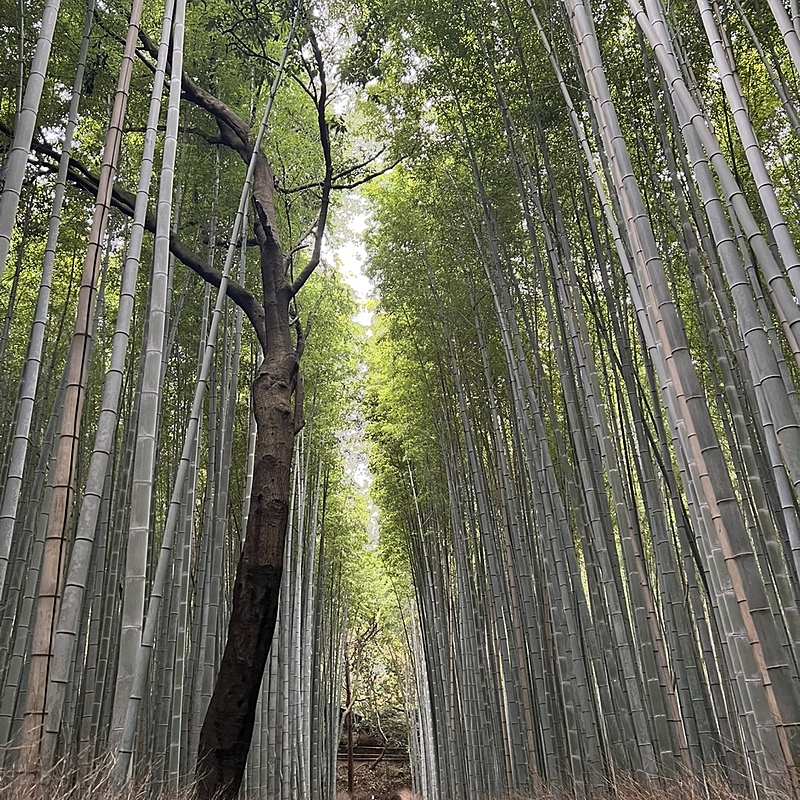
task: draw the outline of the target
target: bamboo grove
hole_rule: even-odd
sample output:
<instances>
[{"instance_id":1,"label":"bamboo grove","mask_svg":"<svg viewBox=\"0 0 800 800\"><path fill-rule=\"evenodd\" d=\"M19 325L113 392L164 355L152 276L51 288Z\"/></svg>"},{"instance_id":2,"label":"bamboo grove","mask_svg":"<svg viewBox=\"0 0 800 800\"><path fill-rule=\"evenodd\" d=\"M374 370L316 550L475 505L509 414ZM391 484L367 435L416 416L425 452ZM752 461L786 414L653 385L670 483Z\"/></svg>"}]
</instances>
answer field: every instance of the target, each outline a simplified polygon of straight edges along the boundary
<instances>
[{"instance_id":1,"label":"bamboo grove","mask_svg":"<svg viewBox=\"0 0 800 800\"><path fill-rule=\"evenodd\" d=\"M279 798L333 796L346 623L350 599L359 596L353 564L366 539L366 525L336 438L353 416L356 334L350 291L332 269L316 273L334 180L358 179L371 157L329 130L327 69L333 69L337 32L307 8L276 7L251 18L238 6L196 7L183 1L110 5L48 2L4 5L0 118L3 148L0 260L3 268L0 421L3 427L0 538L1 637L0 742L5 772L32 783L60 764L90 782L109 769L115 791L130 780L173 791L196 781L198 794L236 796L240 787ZM264 614L259 628L242 638L242 624ZM284 449L271 441L277 415ZM247 693L247 700L226 706L231 692ZM261 590L263 602L247 603L247 593Z\"/></svg>"},{"instance_id":2,"label":"bamboo grove","mask_svg":"<svg viewBox=\"0 0 800 800\"><path fill-rule=\"evenodd\" d=\"M798 633L798 480L800 473L798 370L798 52L800 21L796 4L699 0L695 3L499 0L493 3L369 3L358 22L360 41L346 63L380 110L381 125L410 156L372 195L375 213L368 248L381 305L370 393L370 428L384 550L393 564L410 563L418 618L413 637L419 708L414 744L424 798L526 796L554 786L582 795L650 779L694 775L754 794L800 792Z\"/></svg>"},{"instance_id":3,"label":"bamboo grove","mask_svg":"<svg viewBox=\"0 0 800 800\"><path fill-rule=\"evenodd\" d=\"M415 788L425 800L524 796L559 788L576 795L692 776L751 795L800 795L800 401L800 213L800 12L795 1L521 0L278 4L0 0L0 180L0 364L0 742L5 769L33 780L61 760L89 776L110 756L115 787L132 778L175 790L197 778L199 795L333 798L350 611L368 598L365 517L345 469L340 440L354 424L359 371L352 299L336 272L321 266L325 232L341 191L362 185L371 205L369 260L381 306L368 349L365 404L382 551L407 620Z\"/></svg>"}]
</instances>

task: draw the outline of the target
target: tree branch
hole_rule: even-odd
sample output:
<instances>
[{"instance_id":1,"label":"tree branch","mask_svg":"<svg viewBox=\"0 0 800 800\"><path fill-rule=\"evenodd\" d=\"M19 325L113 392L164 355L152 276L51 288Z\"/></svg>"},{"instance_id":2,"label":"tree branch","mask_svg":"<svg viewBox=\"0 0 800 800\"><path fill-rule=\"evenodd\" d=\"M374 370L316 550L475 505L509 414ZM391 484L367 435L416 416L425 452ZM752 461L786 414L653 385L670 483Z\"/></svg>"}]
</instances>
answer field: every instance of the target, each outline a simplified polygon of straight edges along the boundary
<instances>
[{"instance_id":1,"label":"tree branch","mask_svg":"<svg viewBox=\"0 0 800 800\"><path fill-rule=\"evenodd\" d=\"M253 179L252 202L255 213L254 227L261 254L261 273L263 293L263 304L265 324L277 324L277 319L270 322L267 318L267 310L273 307L280 283L283 279L284 259L281 247L274 207L274 180L270 164L262 152L257 152ZM251 129L233 109L198 85L184 72L182 76L183 95L187 100L211 115L219 129L222 143L237 153L245 164L249 164L254 152L254 143L250 141ZM140 31L139 36L147 52L154 58L157 54L157 47L144 32Z\"/></svg>"},{"instance_id":2,"label":"tree branch","mask_svg":"<svg viewBox=\"0 0 800 800\"><path fill-rule=\"evenodd\" d=\"M385 152L386 148L384 146L381 150L360 163L351 166L339 172L332 177L332 190L349 189L367 182L389 171L404 159L399 158L394 161L388 166L376 172L369 174L356 182L352 184L343 184L339 182L344 178L371 164L376 160ZM295 194L313 188L317 188L323 185L321 181L316 181L289 188L283 188L279 187L277 191L282 194L287 195Z\"/></svg>"},{"instance_id":3,"label":"tree branch","mask_svg":"<svg viewBox=\"0 0 800 800\"><path fill-rule=\"evenodd\" d=\"M400 157L382 169L369 173L359 178L347 183L333 183L331 189L336 191L347 190L355 188L371 181L389 172L404 160L404 157Z\"/></svg>"},{"instance_id":4,"label":"tree branch","mask_svg":"<svg viewBox=\"0 0 800 800\"><path fill-rule=\"evenodd\" d=\"M322 194L313 250L309 261L291 285L291 295L295 296L302 287L319 264L323 237L330 205L331 190L333 182L333 171L330 135L326 114L327 96L327 85L323 57L314 32L310 28L309 39L318 69L320 88L317 103L317 113L320 135L320 139L325 165L325 170L322 186Z\"/></svg>"},{"instance_id":5,"label":"tree branch","mask_svg":"<svg viewBox=\"0 0 800 800\"><path fill-rule=\"evenodd\" d=\"M182 84L184 96L195 105L207 111L214 119L220 129L222 142L238 153L247 164L252 152L252 146L249 141L250 128L231 108L194 82L184 72L182 76ZM157 57L158 48L145 32L140 30L139 37L148 53L153 57Z\"/></svg>"},{"instance_id":6,"label":"tree branch","mask_svg":"<svg viewBox=\"0 0 800 800\"><path fill-rule=\"evenodd\" d=\"M260 343L264 346L266 341L266 334L263 308L251 293L235 281L229 279L227 293L232 301L241 308L252 324ZM170 233L170 251L186 266L214 287L219 288L222 277L221 273L184 245L174 233ZM71 156L68 172L68 178L73 185L92 196L97 194L98 178L86 167ZM135 205L135 195L115 184L112 191L111 204L128 217L133 217ZM56 171L60 153L53 148L41 142L33 141L32 150L50 161L39 161L47 170ZM156 217L149 211L145 215L144 228L151 233L156 232ZM13 138L13 132L0 122L0 133Z\"/></svg>"}]
</instances>

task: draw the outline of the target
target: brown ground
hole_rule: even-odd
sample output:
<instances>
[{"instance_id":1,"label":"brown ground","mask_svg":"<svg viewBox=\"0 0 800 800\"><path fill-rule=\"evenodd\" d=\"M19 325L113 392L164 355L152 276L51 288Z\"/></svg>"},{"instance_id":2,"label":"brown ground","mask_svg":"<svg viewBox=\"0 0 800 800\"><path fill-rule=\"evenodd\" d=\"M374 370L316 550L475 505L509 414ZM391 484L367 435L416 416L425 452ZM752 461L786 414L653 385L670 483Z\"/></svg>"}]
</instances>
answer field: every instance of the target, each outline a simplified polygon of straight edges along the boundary
<instances>
[{"instance_id":1,"label":"brown ground","mask_svg":"<svg viewBox=\"0 0 800 800\"><path fill-rule=\"evenodd\" d=\"M356 762L354 774L354 792L351 797L347 792L347 763L340 761L337 765L337 800L372 800L373 796L377 800L416 800L416 796L410 791L411 779L410 766L407 764L382 761L373 766L373 762Z\"/></svg>"}]
</instances>

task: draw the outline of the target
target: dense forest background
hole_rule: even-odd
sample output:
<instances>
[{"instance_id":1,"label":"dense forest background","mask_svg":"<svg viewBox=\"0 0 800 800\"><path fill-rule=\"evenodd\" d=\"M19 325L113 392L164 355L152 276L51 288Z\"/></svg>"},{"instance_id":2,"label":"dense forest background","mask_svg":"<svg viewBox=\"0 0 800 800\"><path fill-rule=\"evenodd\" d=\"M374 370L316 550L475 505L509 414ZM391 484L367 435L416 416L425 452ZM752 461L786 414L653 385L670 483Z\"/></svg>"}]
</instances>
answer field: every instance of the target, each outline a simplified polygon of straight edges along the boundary
<instances>
[{"instance_id":1,"label":"dense forest background","mask_svg":"<svg viewBox=\"0 0 800 800\"><path fill-rule=\"evenodd\" d=\"M50 794L55 781L83 792L102 782L113 794L191 791L202 797L334 798L339 739L354 718L384 745L408 745L415 793L426 800L674 792L800 797L800 213L800 9L795 0L552 0L327 2L0 0L0 738L3 790ZM341 264L362 227L373 290L368 326Z\"/></svg>"}]
</instances>

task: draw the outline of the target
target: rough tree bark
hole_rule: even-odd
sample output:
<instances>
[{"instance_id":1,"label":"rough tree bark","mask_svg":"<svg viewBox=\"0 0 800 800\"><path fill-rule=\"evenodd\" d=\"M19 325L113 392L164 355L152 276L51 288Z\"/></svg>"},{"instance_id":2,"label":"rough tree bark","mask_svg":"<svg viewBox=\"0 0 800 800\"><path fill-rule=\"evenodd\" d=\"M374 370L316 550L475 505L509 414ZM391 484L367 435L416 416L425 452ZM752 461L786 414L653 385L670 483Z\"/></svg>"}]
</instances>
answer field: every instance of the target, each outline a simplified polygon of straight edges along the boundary
<instances>
[{"instance_id":1,"label":"rough tree bark","mask_svg":"<svg viewBox=\"0 0 800 800\"><path fill-rule=\"evenodd\" d=\"M200 800L232 800L238 795L253 732L259 690L276 623L290 498L290 477L294 436L302 426L302 384L299 367L305 335L294 313L293 300L319 263L332 189L353 188L374 176L338 183L368 164L371 159L334 176L326 111L328 96L324 60L313 30L306 31L314 63L306 65L310 81L307 92L315 104L325 175L312 187L320 190L319 213L305 235L314 239L307 263L293 280L291 273L292 258L300 243L287 250L281 245L275 209L275 186L271 165L262 151L257 152L253 178L252 201L255 237L260 253L262 295L260 299L234 280L228 283L228 295L251 321L264 355L251 389L257 436L250 509L245 542L237 569L228 635L216 683L201 732L198 752L197 795ZM219 143L236 152L247 165L253 153L253 131L234 111L183 74L183 97L213 117L219 131ZM222 274L188 249L174 233L170 240L170 251L207 283L219 287ZM85 191L92 192L98 187L98 177L74 159L68 171L68 180ZM112 188L111 205L132 217L135 198L118 185ZM47 143L35 141L33 147L43 167L53 169L58 156ZM152 69L158 47L142 31L140 56ZM155 217L148 212L144 223L146 231L155 232Z\"/></svg>"},{"instance_id":2,"label":"rough tree bark","mask_svg":"<svg viewBox=\"0 0 800 800\"><path fill-rule=\"evenodd\" d=\"M294 435L302 426L302 395L298 369L305 337L298 321L292 318L292 300L319 263L333 180L329 133L326 118L327 90L323 57L312 30L307 35L313 53L316 81L308 89L315 102L324 166L319 213L312 230L315 239L308 262L292 282L290 275L291 251L285 251L280 241L275 210L275 189L272 168L263 152L257 152L252 194L254 230L260 253L263 316L252 314L252 297L233 297L253 323L264 354L252 387L252 400L257 432L251 501L245 541L237 569L228 634L215 687L201 731L198 751L197 794L200 799L234 800L243 777L251 741L260 686L276 623L290 498L290 477ZM185 99L211 114L219 130L221 143L237 153L247 165L253 153L252 130L231 108L184 76L183 85ZM142 34L143 47L152 55L156 52L154 44Z\"/></svg>"},{"instance_id":3,"label":"rough tree bark","mask_svg":"<svg viewBox=\"0 0 800 800\"><path fill-rule=\"evenodd\" d=\"M221 791L221 797L236 797L244 771L255 719L257 696L275 625L282 572L288 505L290 468L294 427L291 399L297 381L298 361L293 348L277 343L270 347L253 385L253 404L257 427L256 459L247 534L235 581L231 620L216 686L209 705L201 732L198 759L199 796L211 798Z\"/></svg>"}]
</instances>

